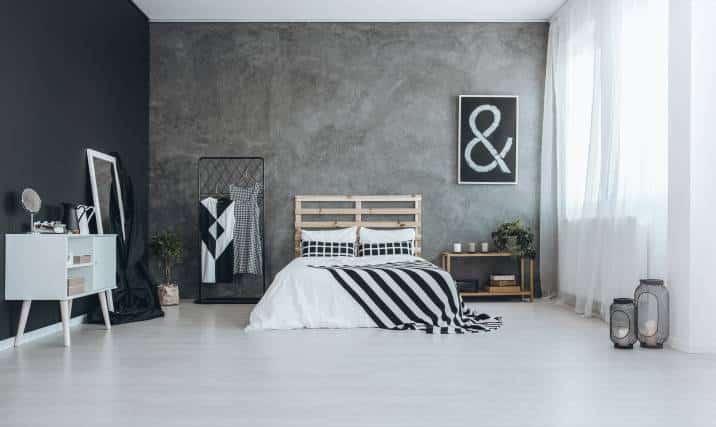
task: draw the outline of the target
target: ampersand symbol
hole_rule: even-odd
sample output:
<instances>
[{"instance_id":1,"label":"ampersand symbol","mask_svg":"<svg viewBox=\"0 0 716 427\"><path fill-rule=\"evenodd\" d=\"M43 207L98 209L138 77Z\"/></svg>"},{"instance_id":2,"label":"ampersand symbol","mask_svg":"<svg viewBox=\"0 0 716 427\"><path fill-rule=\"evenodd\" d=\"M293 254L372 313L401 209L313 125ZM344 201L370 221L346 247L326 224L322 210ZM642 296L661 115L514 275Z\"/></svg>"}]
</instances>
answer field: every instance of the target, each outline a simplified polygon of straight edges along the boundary
<instances>
[{"instance_id":1,"label":"ampersand symbol","mask_svg":"<svg viewBox=\"0 0 716 427\"><path fill-rule=\"evenodd\" d=\"M470 168L477 172L482 173L489 172L499 166L501 171L508 174L511 172L504 160L505 157L512 147L513 141L512 137L508 138L503 148L499 153L488 139L499 126L501 121L501 113L499 109L492 105L481 105L472 112L469 117L469 125L475 137L466 145L464 156L466 161ZM472 159L471 155L472 151L478 143L482 143L494 160L486 165L478 165ZM482 132L477 129L476 121L479 114L486 111L493 113L493 122L489 127Z\"/></svg>"}]
</instances>

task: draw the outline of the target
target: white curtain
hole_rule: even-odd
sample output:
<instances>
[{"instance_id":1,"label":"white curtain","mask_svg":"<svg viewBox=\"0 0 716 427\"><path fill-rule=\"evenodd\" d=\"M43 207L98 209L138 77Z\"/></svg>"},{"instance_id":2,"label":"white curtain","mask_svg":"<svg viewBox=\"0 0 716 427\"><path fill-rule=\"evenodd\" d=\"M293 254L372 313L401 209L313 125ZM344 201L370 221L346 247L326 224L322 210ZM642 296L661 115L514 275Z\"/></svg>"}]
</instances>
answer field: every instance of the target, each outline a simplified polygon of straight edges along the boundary
<instances>
[{"instance_id":1,"label":"white curtain","mask_svg":"<svg viewBox=\"0 0 716 427\"><path fill-rule=\"evenodd\" d=\"M541 218L540 261L542 286L545 293L574 304L578 313L586 315L599 314L605 318L613 298L631 296L641 277L665 277L667 188L667 100L668 0L569 0L550 22L542 147Z\"/></svg>"}]
</instances>

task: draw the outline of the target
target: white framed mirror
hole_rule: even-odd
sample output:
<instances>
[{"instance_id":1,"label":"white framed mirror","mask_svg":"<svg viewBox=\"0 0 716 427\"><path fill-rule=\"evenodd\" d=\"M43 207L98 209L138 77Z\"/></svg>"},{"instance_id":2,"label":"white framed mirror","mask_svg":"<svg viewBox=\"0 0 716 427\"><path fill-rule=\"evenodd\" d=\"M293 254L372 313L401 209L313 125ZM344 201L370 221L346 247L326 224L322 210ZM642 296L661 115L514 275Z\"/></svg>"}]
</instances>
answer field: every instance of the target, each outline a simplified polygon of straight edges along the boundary
<instances>
[{"instance_id":1,"label":"white framed mirror","mask_svg":"<svg viewBox=\"0 0 716 427\"><path fill-rule=\"evenodd\" d=\"M97 234L117 234L119 238L126 242L126 231L124 211L124 203L117 165L117 159L113 156L91 149L87 149L87 156L91 189L92 193ZM120 225L121 230L116 230L110 217L110 209L111 193L116 187ZM106 293L109 311L114 311L112 292L108 290Z\"/></svg>"},{"instance_id":2,"label":"white framed mirror","mask_svg":"<svg viewBox=\"0 0 716 427\"><path fill-rule=\"evenodd\" d=\"M126 231L124 213L124 207L122 193L117 166L117 161L115 157L92 149L87 149L87 156L97 232L99 234L116 234L126 242ZM109 207L113 188L113 183L117 183L116 187L120 218L121 230L114 230L111 220Z\"/></svg>"}]
</instances>

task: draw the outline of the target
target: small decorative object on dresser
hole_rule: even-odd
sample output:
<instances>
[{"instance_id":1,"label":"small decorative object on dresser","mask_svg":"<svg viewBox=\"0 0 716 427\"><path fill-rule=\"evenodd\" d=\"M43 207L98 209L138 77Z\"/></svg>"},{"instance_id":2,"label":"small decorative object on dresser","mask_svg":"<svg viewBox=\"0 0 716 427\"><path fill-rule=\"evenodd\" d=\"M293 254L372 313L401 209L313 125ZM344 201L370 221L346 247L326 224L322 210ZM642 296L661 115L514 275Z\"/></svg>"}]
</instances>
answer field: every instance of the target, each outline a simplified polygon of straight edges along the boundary
<instances>
[{"instance_id":1,"label":"small decorative object on dresser","mask_svg":"<svg viewBox=\"0 0 716 427\"><path fill-rule=\"evenodd\" d=\"M489 251L489 243L487 242L482 242L481 245L481 252L484 253L488 253Z\"/></svg>"},{"instance_id":2,"label":"small decorative object on dresser","mask_svg":"<svg viewBox=\"0 0 716 427\"><path fill-rule=\"evenodd\" d=\"M172 282L172 270L174 265L182 259L183 255L183 244L177 235L169 230L162 233L156 233L152 235L150 244L153 253L157 256L164 279L164 282L158 286L159 301L162 306L179 305L179 296L178 285Z\"/></svg>"},{"instance_id":3,"label":"small decorative object on dresser","mask_svg":"<svg viewBox=\"0 0 716 427\"><path fill-rule=\"evenodd\" d=\"M663 280L651 279L642 279L635 291L634 299L637 311L637 335L641 347L652 348L662 348L669 336L669 294Z\"/></svg>"},{"instance_id":4,"label":"small decorative object on dresser","mask_svg":"<svg viewBox=\"0 0 716 427\"><path fill-rule=\"evenodd\" d=\"M89 225L91 220L95 215L95 211L93 206L79 205L76 208L76 210L78 217L79 234L85 235L90 234L90 229Z\"/></svg>"},{"instance_id":5,"label":"small decorative object on dresser","mask_svg":"<svg viewBox=\"0 0 716 427\"><path fill-rule=\"evenodd\" d=\"M30 215L30 232L33 233L37 232L35 226L34 215L39 212L42 204L41 199L37 192L33 189L27 188L22 191L21 198L21 203L23 207Z\"/></svg>"},{"instance_id":6,"label":"small decorative object on dresser","mask_svg":"<svg viewBox=\"0 0 716 427\"><path fill-rule=\"evenodd\" d=\"M462 244L460 243L454 243L453 246L453 252L457 253L461 253L462 251Z\"/></svg>"},{"instance_id":7,"label":"small decorative object on dresser","mask_svg":"<svg viewBox=\"0 0 716 427\"><path fill-rule=\"evenodd\" d=\"M63 209L63 215L62 220L64 224L66 224L67 231L70 233L77 234L79 233L79 223L78 221L76 204L74 203L64 202L66 203L62 203Z\"/></svg>"},{"instance_id":8,"label":"small decorative object on dresser","mask_svg":"<svg viewBox=\"0 0 716 427\"><path fill-rule=\"evenodd\" d=\"M473 253L477 252L477 246L475 242L472 242L468 243L468 251L469 253Z\"/></svg>"},{"instance_id":9,"label":"small decorative object on dresser","mask_svg":"<svg viewBox=\"0 0 716 427\"><path fill-rule=\"evenodd\" d=\"M615 298L610 308L610 338L613 343L615 348L624 349L629 349L633 348L633 344L637 341L636 328L636 319L637 315L634 300L630 298Z\"/></svg>"}]
</instances>

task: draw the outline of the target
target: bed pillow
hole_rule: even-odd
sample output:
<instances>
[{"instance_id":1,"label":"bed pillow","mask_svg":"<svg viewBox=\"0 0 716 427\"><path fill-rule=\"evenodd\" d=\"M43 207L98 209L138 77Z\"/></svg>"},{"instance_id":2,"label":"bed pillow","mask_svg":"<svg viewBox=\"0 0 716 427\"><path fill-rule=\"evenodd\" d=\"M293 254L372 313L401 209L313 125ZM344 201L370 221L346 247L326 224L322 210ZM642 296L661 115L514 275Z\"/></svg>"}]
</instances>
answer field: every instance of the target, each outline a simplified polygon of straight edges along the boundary
<instances>
[{"instance_id":1,"label":"bed pillow","mask_svg":"<svg viewBox=\"0 0 716 427\"><path fill-rule=\"evenodd\" d=\"M356 243L356 227L349 227L349 228L326 230L301 230L301 241L322 242Z\"/></svg>"},{"instance_id":2,"label":"bed pillow","mask_svg":"<svg viewBox=\"0 0 716 427\"><path fill-rule=\"evenodd\" d=\"M388 230L382 229L380 230L361 227L359 234L359 239L361 244L366 243L387 243L398 242L415 241L415 228L390 229Z\"/></svg>"},{"instance_id":3,"label":"bed pillow","mask_svg":"<svg viewBox=\"0 0 716 427\"><path fill-rule=\"evenodd\" d=\"M339 257L343 256L348 257L355 257L355 242L332 242L310 241L301 240L301 257Z\"/></svg>"},{"instance_id":4,"label":"bed pillow","mask_svg":"<svg viewBox=\"0 0 716 427\"><path fill-rule=\"evenodd\" d=\"M414 255L415 253L413 240L407 240L409 241L397 242L373 243L360 243L359 256L393 255Z\"/></svg>"}]
</instances>

